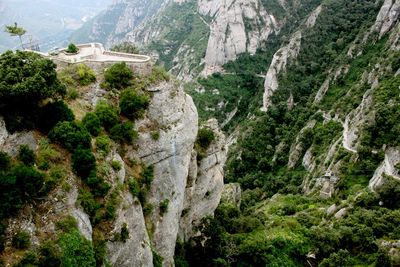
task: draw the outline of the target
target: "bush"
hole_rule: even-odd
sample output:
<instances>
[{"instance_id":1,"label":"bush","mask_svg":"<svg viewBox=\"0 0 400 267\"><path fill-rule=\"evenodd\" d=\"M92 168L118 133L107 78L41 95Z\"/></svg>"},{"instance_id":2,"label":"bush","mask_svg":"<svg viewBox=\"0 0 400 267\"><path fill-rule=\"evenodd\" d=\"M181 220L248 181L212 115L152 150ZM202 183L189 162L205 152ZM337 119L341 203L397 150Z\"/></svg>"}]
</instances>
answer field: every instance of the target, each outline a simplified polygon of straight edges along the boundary
<instances>
[{"instance_id":1,"label":"bush","mask_svg":"<svg viewBox=\"0 0 400 267\"><path fill-rule=\"evenodd\" d=\"M121 228L121 234L120 232L121 240L121 241L125 243L127 239L128 240L129 238L129 231L127 227L127 225L128 224L124 223Z\"/></svg>"},{"instance_id":2,"label":"bush","mask_svg":"<svg viewBox=\"0 0 400 267\"><path fill-rule=\"evenodd\" d=\"M215 138L215 136L214 132L210 129L205 128L201 128L198 132L198 134L196 142L202 149L207 149Z\"/></svg>"},{"instance_id":3,"label":"bush","mask_svg":"<svg viewBox=\"0 0 400 267\"><path fill-rule=\"evenodd\" d=\"M77 222L75 218L71 216L68 216L63 219L56 222L55 223L56 228L66 233L69 233L76 229L77 229Z\"/></svg>"},{"instance_id":4,"label":"bush","mask_svg":"<svg viewBox=\"0 0 400 267\"><path fill-rule=\"evenodd\" d=\"M128 185L131 193L133 196L134 197L135 197L139 198L140 190L141 192L140 186L136 179L134 178L133 178L128 181Z\"/></svg>"},{"instance_id":5,"label":"bush","mask_svg":"<svg viewBox=\"0 0 400 267\"><path fill-rule=\"evenodd\" d=\"M112 167L114 171L118 171L121 170L122 166L120 162L116 160L113 160L111 163L111 167Z\"/></svg>"},{"instance_id":6,"label":"bush","mask_svg":"<svg viewBox=\"0 0 400 267\"><path fill-rule=\"evenodd\" d=\"M96 212L100 207L99 203L97 203L90 191L84 189L80 189L79 191L78 200L77 198L78 203L88 215L92 217L94 216Z\"/></svg>"},{"instance_id":7,"label":"bush","mask_svg":"<svg viewBox=\"0 0 400 267\"><path fill-rule=\"evenodd\" d=\"M166 199L160 202L160 214L161 216L168 211L169 201L169 199Z\"/></svg>"},{"instance_id":8,"label":"bush","mask_svg":"<svg viewBox=\"0 0 400 267\"><path fill-rule=\"evenodd\" d=\"M24 164L28 166L33 166L35 162L36 158L34 151L30 149L28 145L21 145L19 148L18 155L18 159Z\"/></svg>"},{"instance_id":9,"label":"bush","mask_svg":"<svg viewBox=\"0 0 400 267\"><path fill-rule=\"evenodd\" d=\"M23 194L24 198L28 197L38 197L42 195L43 191L42 191L45 179L45 175L39 172L30 166L22 165L18 165L10 170L9 175L9 179L12 179L17 187Z\"/></svg>"},{"instance_id":10,"label":"bush","mask_svg":"<svg viewBox=\"0 0 400 267\"><path fill-rule=\"evenodd\" d=\"M5 152L0 151L0 173L1 171L5 171L9 168L11 160L11 157Z\"/></svg>"},{"instance_id":11,"label":"bush","mask_svg":"<svg viewBox=\"0 0 400 267\"><path fill-rule=\"evenodd\" d=\"M108 136L104 135L103 135L96 138L96 149L98 152L100 151L107 155L110 151L111 147L111 141Z\"/></svg>"},{"instance_id":12,"label":"bush","mask_svg":"<svg viewBox=\"0 0 400 267\"><path fill-rule=\"evenodd\" d=\"M86 240L79 232L78 230L74 230L73 232L64 234L59 238L58 242L60 246L62 251L61 262L62 262L61 266L70 266L91 267L96 266L95 255L93 247L90 241Z\"/></svg>"},{"instance_id":13,"label":"bush","mask_svg":"<svg viewBox=\"0 0 400 267\"><path fill-rule=\"evenodd\" d=\"M44 58L37 53L20 51L14 52L8 51L0 55L0 81L2 81L0 87L0 112L4 117L8 131L13 131L34 128L37 121L39 105L45 100L49 98L54 99L64 96L66 92L66 88L60 82L57 78L55 63L50 60Z\"/></svg>"},{"instance_id":14,"label":"bush","mask_svg":"<svg viewBox=\"0 0 400 267\"><path fill-rule=\"evenodd\" d=\"M30 245L30 235L28 232L24 231L19 231L13 236L12 241L12 245L14 248L21 249L25 249L29 247Z\"/></svg>"},{"instance_id":15,"label":"bush","mask_svg":"<svg viewBox=\"0 0 400 267\"><path fill-rule=\"evenodd\" d=\"M39 123L40 129L46 133L50 131L58 122L69 121L74 121L75 117L73 113L66 104L62 101L55 101L57 102L52 102L45 105L41 110L41 119Z\"/></svg>"},{"instance_id":16,"label":"bush","mask_svg":"<svg viewBox=\"0 0 400 267\"><path fill-rule=\"evenodd\" d=\"M122 114L131 119L137 119L142 117L145 110L149 105L149 97L143 94L139 94L132 90L128 89L122 92L120 99L119 105Z\"/></svg>"},{"instance_id":17,"label":"bush","mask_svg":"<svg viewBox=\"0 0 400 267\"><path fill-rule=\"evenodd\" d=\"M101 129L101 124L99 119L95 113L90 112L86 114L82 120L82 123L83 125L88 131L92 136L96 136L100 133Z\"/></svg>"},{"instance_id":18,"label":"bush","mask_svg":"<svg viewBox=\"0 0 400 267\"><path fill-rule=\"evenodd\" d=\"M75 173L79 176L83 178L88 178L90 174L96 170L96 160L94 156L90 150L86 149L79 149L75 150L72 156L72 166Z\"/></svg>"},{"instance_id":19,"label":"bush","mask_svg":"<svg viewBox=\"0 0 400 267\"><path fill-rule=\"evenodd\" d=\"M118 123L118 117L117 113L113 107L108 104L104 101L100 101L96 106L95 111L95 113L99 119L103 127L107 130L111 129L114 126Z\"/></svg>"},{"instance_id":20,"label":"bush","mask_svg":"<svg viewBox=\"0 0 400 267\"><path fill-rule=\"evenodd\" d=\"M121 89L126 87L130 85L131 80L133 77L133 73L129 67L127 66L125 62L121 63L116 63L106 70L104 74L106 86L110 89L116 88L117 89Z\"/></svg>"},{"instance_id":21,"label":"bush","mask_svg":"<svg viewBox=\"0 0 400 267\"><path fill-rule=\"evenodd\" d=\"M51 141L58 143L66 148L72 152L78 148L83 149L87 149L91 148L91 137L89 133L85 128L78 125L74 122L65 121L59 123L50 131L48 136Z\"/></svg>"},{"instance_id":22,"label":"bush","mask_svg":"<svg viewBox=\"0 0 400 267\"><path fill-rule=\"evenodd\" d=\"M136 140L138 136L138 134L133 128L133 124L130 122L124 122L126 123L121 123L114 126L110 131L110 136L113 140L117 142L122 143L132 144L134 140Z\"/></svg>"},{"instance_id":23,"label":"bush","mask_svg":"<svg viewBox=\"0 0 400 267\"><path fill-rule=\"evenodd\" d=\"M70 43L65 51L68 53L77 53L79 50L77 46L75 44L71 43Z\"/></svg>"}]
</instances>

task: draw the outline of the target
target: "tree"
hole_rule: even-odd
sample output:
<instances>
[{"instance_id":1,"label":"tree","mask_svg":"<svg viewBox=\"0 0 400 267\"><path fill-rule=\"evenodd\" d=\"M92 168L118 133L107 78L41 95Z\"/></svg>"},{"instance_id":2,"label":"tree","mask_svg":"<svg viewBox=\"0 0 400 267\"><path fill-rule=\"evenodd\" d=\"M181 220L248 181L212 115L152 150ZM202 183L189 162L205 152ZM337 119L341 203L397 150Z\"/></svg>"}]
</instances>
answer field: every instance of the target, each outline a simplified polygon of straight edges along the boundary
<instances>
[{"instance_id":1,"label":"tree","mask_svg":"<svg viewBox=\"0 0 400 267\"><path fill-rule=\"evenodd\" d=\"M107 88L111 89L115 88L116 89L120 89L125 88L130 85L133 74L132 70L127 66L125 62L121 62L123 63L117 63L113 65L105 71L104 75L105 79L105 84Z\"/></svg>"},{"instance_id":2,"label":"tree","mask_svg":"<svg viewBox=\"0 0 400 267\"><path fill-rule=\"evenodd\" d=\"M96 160L90 150L86 149L78 149L73 153L72 158L72 166L77 175L85 179L89 177L89 175L96 170Z\"/></svg>"},{"instance_id":3,"label":"tree","mask_svg":"<svg viewBox=\"0 0 400 267\"><path fill-rule=\"evenodd\" d=\"M8 130L13 131L34 128L39 116L39 107L43 100L60 98L66 94L66 89L57 78L56 67L55 63L50 60L44 58L38 54L31 52L18 51L16 52L8 51L0 55L0 112L4 117Z\"/></svg>"},{"instance_id":4,"label":"tree","mask_svg":"<svg viewBox=\"0 0 400 267\"><path fill-rule=\"evenodd\" d=\"M17 24L15 21L14 25L6 25L6 27L5 32L9 33L12 36L18 36L22 47L22 37L26 32L26 30L24 28L20 27L19 28Z\"/></svg>"},{"instance_id":5,"label":"tree","mask_svg":"<svg viewBox=\"0 0 400 267\"><path fill-rule=\"evenodd\" d=\"M90 132L91 135L96 136L100 133L101 129L101 124L99 119L95 113L91 112L90 112L86 114L82 120L82 123L86 129Z\"/></svg>"},{"instance_id":6,"label":"tree","mask_svg":"<svg viewBox=\"0 0 400 267\"><path fill-rule=\"evenodd\" d=\"M140 118L143 114L144 110L148 107L149 103L149 99L146 95L142 94L137 94L135 91L128 89L122 92L119 104L121 111L122 114L131 119L135 119Z\"/></svg>"},{"instance_id":7,"label":"tree","mask_svg":"<svg viewBox=\"0 0 400 267\"><path fill-rule=\"evenodd\" d=\"M70 43L67 48L66 51L68 53L77 53L79 50L77 46L75 44L71 43Z\"/></svg>"}]
</instances>

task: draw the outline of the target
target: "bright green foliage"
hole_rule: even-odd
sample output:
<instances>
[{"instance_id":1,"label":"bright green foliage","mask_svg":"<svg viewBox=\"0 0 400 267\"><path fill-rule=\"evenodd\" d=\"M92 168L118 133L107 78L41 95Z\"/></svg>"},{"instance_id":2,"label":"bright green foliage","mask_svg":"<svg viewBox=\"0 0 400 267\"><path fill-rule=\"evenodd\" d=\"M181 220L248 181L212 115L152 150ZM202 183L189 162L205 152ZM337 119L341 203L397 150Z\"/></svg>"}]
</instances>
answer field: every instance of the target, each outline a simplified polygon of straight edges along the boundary
<instances>
[{"instance_id":1,"label":"bright green foliage","mask_svg":"<svg viewBox=\"0 0 400 267\"><path fill-rule=\"evenodd\" d=\"M121 94L119 105L122 114L131 119L137 119L142 117L145 110L148 107L149 103L149 98L147 95L141 94L136 93L134 90L128 89L124 90Z\"/></svg>"},{"instance_id":2,"label":"bright green foliage","mask_svg":"<svg viewBox=\"0 0 400 267\"><path fill-rule=\"evenodd\" d=\"M125 62L121 63L117 63L113 65L105 71L104 76L105 80L105 84L107 88L111 89L115 88L116 89L120 89L125 88L129 86L133 77L133 73L131 69L127 66Z\"/></svg>"},{"instance_id":3,"label":"bright green foliage","mask_svg":"<svg viewBox=\"0 0 400 267\"><path fill-rule=\"evenodd\" d=\"M138 182L135 178L131 178L128 182L128 184L130 191L134 198L135 197L139 197L140 191L141 190L140 186Z\"/></svg>"},{"instance_id":4,"label":"bright green foliage","mask_svg":"<svg viewBox=\"0 0 400 267\"><path fill-rule=\"evenodd\" d=\"M59 239L58 243L63 252L61 258L62 266L70 266L91 267L96 266L95 255L94 250L92 244L81 235L78 230L75 230L70 233L63 234Z\"/></svg>"},{"instance_id":5,"label":"bright green foliage","mask_svg":"<svg viewBox=\"0 0 400 267\"><path fill-rule=\"evenodd\" d=\"M30 166L34 165L36 158L36 156L33 150L28 147L30 146L26 145L22 145L19 147L18 154L18 159L24 164Z\"/></svg>"},{"instance_id":6,"label":"bright green foliage","mask_svg":"<svg viewBox=\"0 0 400 267\"><path fill-rule=\"evenodd\" d=\"M83 125L88 131L91 135L96 136L100 133L101 129L101 124L99 119L95 113L89 112L83 117L82 122Z\"/></svg>"},{"instance_id":7,"label":"bright green foliage","mask_svg":"<svg viewBox=\"0 0 400 267\"><path fill-rule=\"evenodd\" d=\"M138 135L138 134L133 128L133 124L130 122L123 122L125 123L120 123L114 126L110 131L110 136L113 140L117 142L131 144L137 139Z\"/></svg>"},{"instance_id":8,"label":"bright green foliage","mask_svg":"<svg viewBox=\"0 0 400 267\"><path fill-rule=\"evenodd\" d=\"M71 43L70 43L65 51L68 53L77 53L79 50L77 46L75 44Z\"/></svg>"},{"instance_id":9,"label":"bright green foliage","mask_svg":"<svg viewBox=\"0 0 400 267\"><path fill-rule=\"evenodd\" d=\"M88 177L91 173L96 171L96 160L94 156L90 150L86 149L76 149L73 154L72 157L72 167L76 174L84 179Z\"/></svg>"},{"instance_id":10,"label":"bright green foliage","mask_svg":"<svg viewBox=\"0 0 400 267\"><path fill-rule=\"evenodd\" d=\"M65 218L56 222L55 223L57 229L67 233L70 232L71 232L75 229L77 229L77 222L75 218L71 216L66 216Z\"/></svg>"},{"instance_id":11,"label":"bright green foliage","mask_svg":"<svg viewBox=\"0 0 400 267\"><path fill-rule=\"evenodd\" d=\"M78 63L80 64L75 64L68 67L59 72L59 79L65 84L70 87L73 86L85 86L90 84L96 81L96 76L94 72L91 68L84 64L82 63Z\"/></svg>"},{"instance_id":12,"label":"bright green foliage","mask_svg":"<svg viewBox=\"0 0 400 267\"><path fill-rule=\"evenodd\" d=\"M89 216L93 217L98 209L100 208L100 204L96 202L96 201L90 191L88 191L84 189L80 189L79 192L78 198L78 202L80 205Z\"/></svg>"},{"instance_id":13,"label":"bright green foliage","mask_svg":"<svg viewBox=\"0 0 400 267\"><path fill-rule=\"evenodd\" d=\"M106 155L110 152L111 142L111 141L107 135L101 135L96 138L96 150L105 154Z\"/></svg>"},{"instance_id":14,"label":"bright green foliage","mask_svg":"<svg viewBox=\"0 0 400 267\"><path fill-rule=\"evenodd\" d=\"M40 129L46 133L50 131L58 122L69 121L74 121L75 117L71 109L69 109L67 105L62 101L55 101L57 102L52 102L45 105L41 110L41 120L39 121L39 125Z\"/></svg>"},{"instance_id":15,"label":"bright green foliage","mask_svg":"<svg viewBox=\"0 0 400 267\"><path fill-rule=\"evenodd\" d=\"M66 148L71 152L78 148L83 149L87 149L91 148L91 137L88 131L83 127L74 122L65 121L59 123L50 131L48 136L51 141L58 143Z\"/></svg>"},{"instance_id":16,"label":"bright green foliage","mask_svg":"<svg viewBox=\"0 0 400 267\"><path fill-rule=\"evenodd\" d=\"M10 131L15 131L28 128L33 128L38 118L38 106L42 100L49 98L55 99L63 96L66 92L65 87L58 81L55 69L56 65L51 61L42 57L36 53L16 51L15 53L8 51L0 55L0 113L4 116L7 126Z\"/></svg>"},{"instance_id":17,"label":"bright green foliage","mask_svg":"<svg viewBox=\"0 0 400 267\"><path fill-rule=\"evenodd\" d=\"M104 101L100 101L96 106L95 111L95 113L99 119L103 127L107 130L109 130L118 123L118 115L115 109Z\"/></svg>"},{"instance_id":18,"label":"bright green foliage","mask_svg":"<svg viewBox=\"0 0 400 267\"><path fill-rule=\"evenodd\" d=\"M111 163L111 167L112 167L114 171L118 171L121 170L122 167L120 162L116 160L113 160Z\"/></svg>"},{"instance_id":19,"label":"bright green foliage","mask_svg":"<svg viewBox=\"0 0 400 267\"><path fill-rule=\"evenodd\" d=\"M13 236L12 243L13 247L19 249L25 249L29 247L30 245L30 235L28 232L24 231L17 231L15 235Z\"/></svg>"}]
</instances>

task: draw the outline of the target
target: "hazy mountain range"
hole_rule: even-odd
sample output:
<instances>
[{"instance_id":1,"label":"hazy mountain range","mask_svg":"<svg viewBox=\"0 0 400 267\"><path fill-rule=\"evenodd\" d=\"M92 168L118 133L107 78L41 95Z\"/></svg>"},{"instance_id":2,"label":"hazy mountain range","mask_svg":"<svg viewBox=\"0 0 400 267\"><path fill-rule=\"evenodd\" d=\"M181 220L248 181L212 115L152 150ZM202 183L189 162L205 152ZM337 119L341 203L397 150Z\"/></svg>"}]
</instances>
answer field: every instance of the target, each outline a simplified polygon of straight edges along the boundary
<instances>
[{"instance_id":1,"label":"hazy mountain range","mask_svg":"<svg viewBox=\"0 0 400 267\"><path fill-rule=\"evenodd\" d=\"M25 37L25 41L29 40L29 35L32 35L33 39L38 39L42 50L47 50L66 43L71 32L77 29L86 21L95 15L111 3L111 0L68 0L36 0L32 1L24 0L0 0L0 27L2 30L0 33L0 51L12 48L17 48L19 44L18 39L10 36L4 32L4 26L16 22L28 31Z\"/></svg>"}]
</instances>

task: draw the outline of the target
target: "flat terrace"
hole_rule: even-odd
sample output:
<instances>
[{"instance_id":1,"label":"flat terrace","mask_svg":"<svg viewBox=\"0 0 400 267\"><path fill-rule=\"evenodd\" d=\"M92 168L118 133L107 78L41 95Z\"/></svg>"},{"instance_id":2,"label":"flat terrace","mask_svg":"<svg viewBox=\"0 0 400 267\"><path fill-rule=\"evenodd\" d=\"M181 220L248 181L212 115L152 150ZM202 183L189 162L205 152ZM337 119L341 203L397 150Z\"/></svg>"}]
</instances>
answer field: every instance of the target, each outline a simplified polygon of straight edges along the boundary
<instances>
[{"instance_id":1,"label":"flat terrace","mask_svg":"<svg viewBox=\"0 0 400 267\"><path fill-rule=\"evenodd\" d=\"M67 53L65 48L61 50L56 54L50 55L51 58L69 63L92 62L117 62L140 63L145 63L150 61L151 59L149 56L143 55L122 53L118 52L106 51L101 43L90 43L88 44L83 44L77 45L79 52L73 54Z\"/></svg>"}]
</instances>

